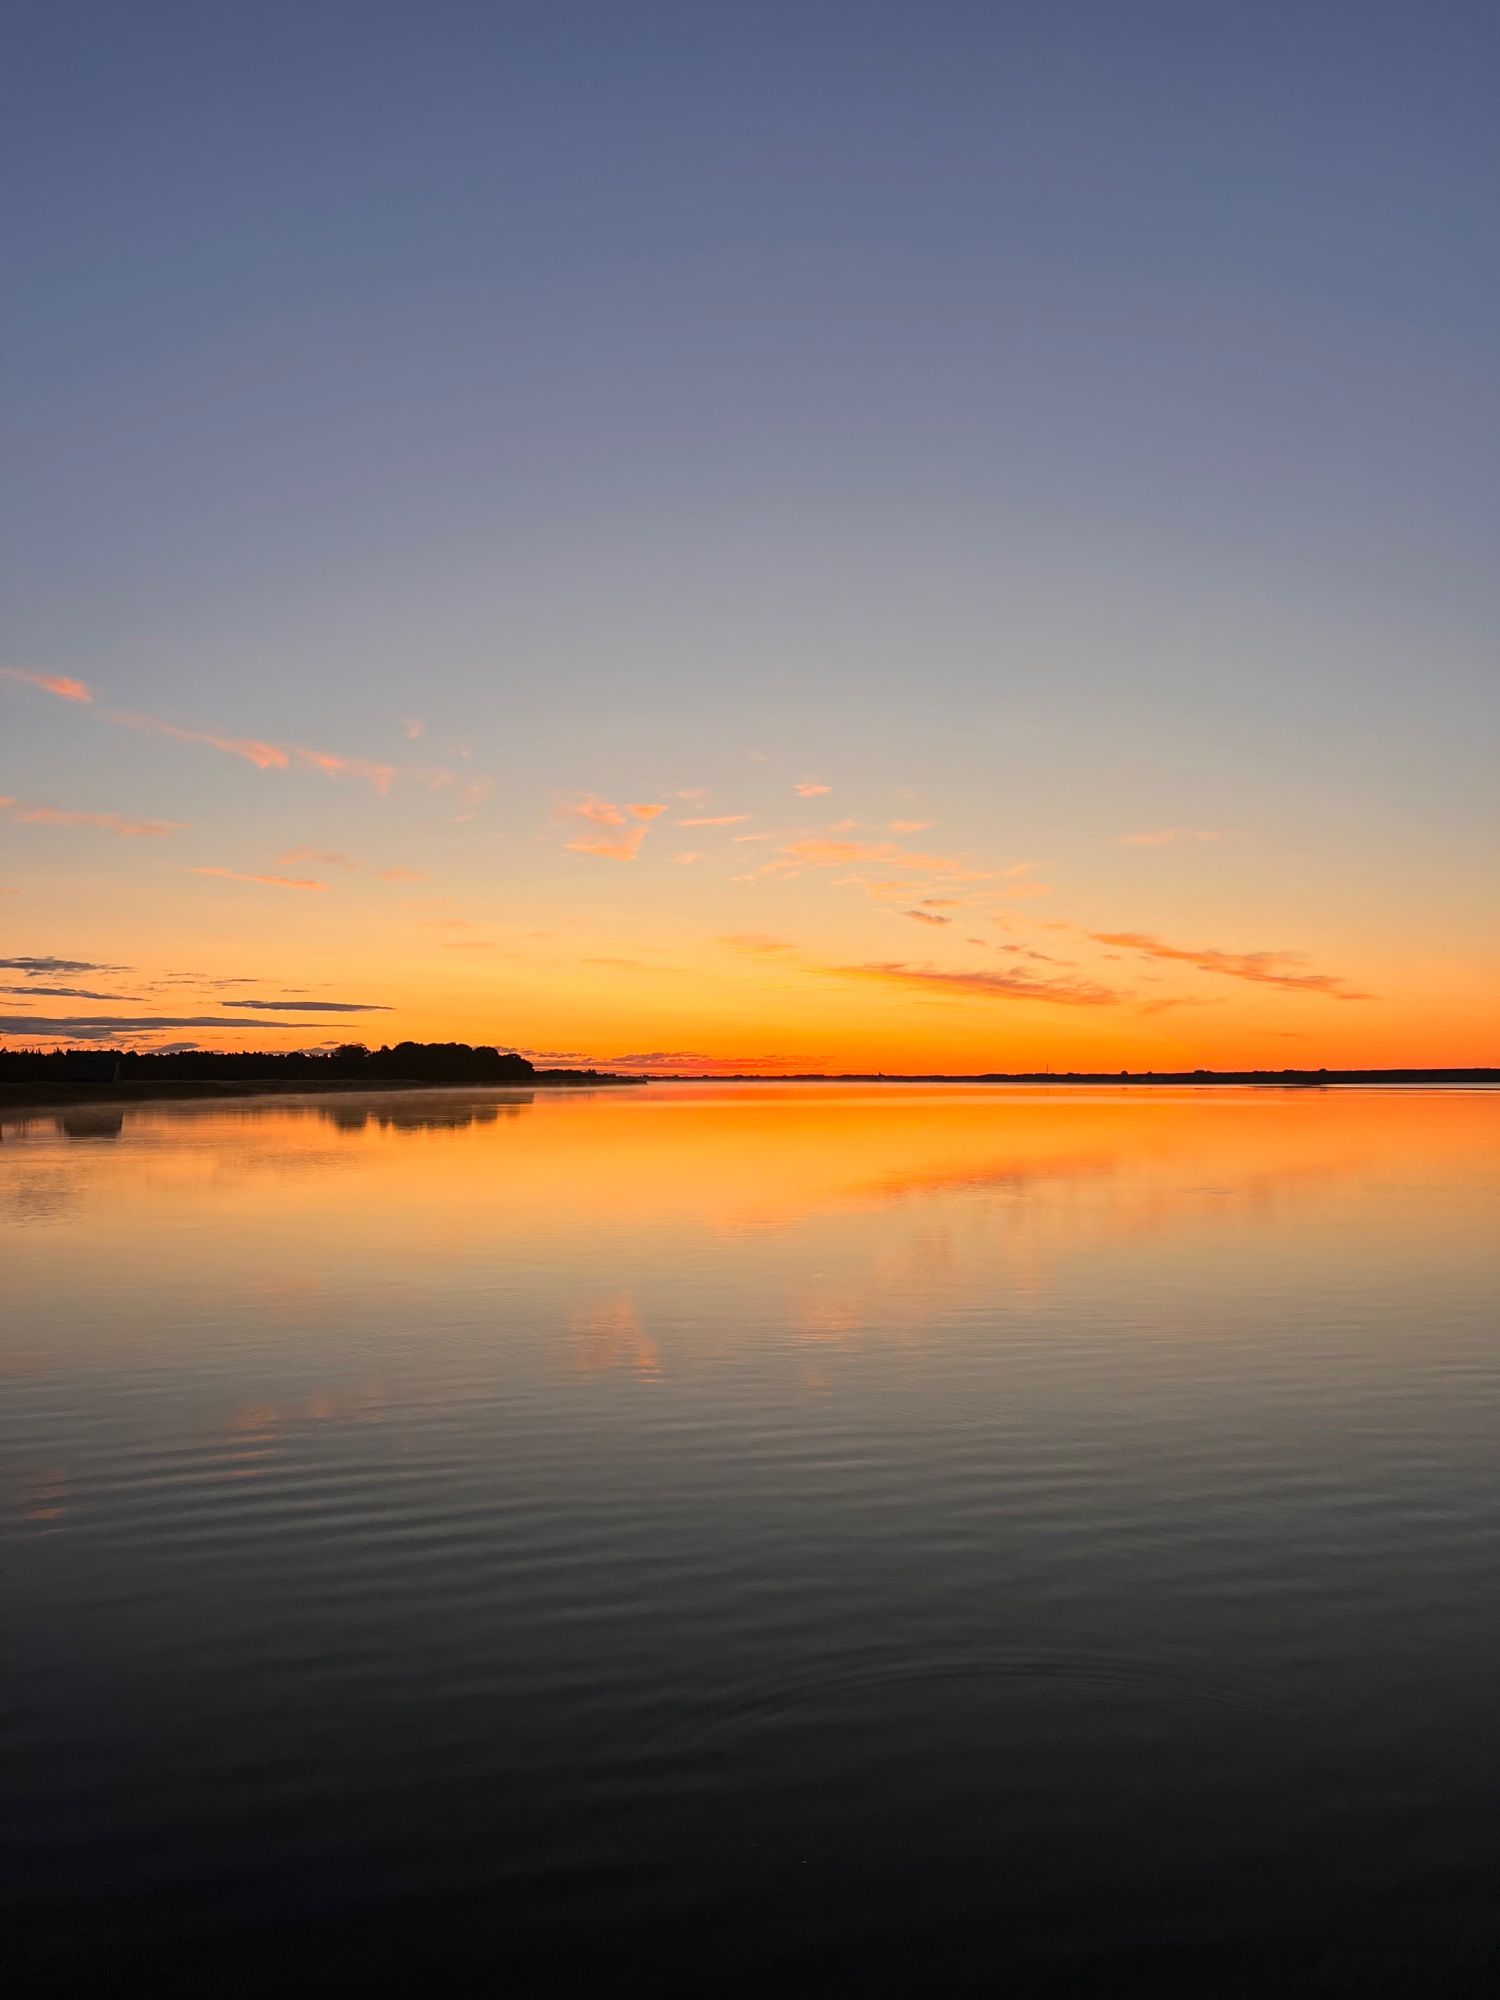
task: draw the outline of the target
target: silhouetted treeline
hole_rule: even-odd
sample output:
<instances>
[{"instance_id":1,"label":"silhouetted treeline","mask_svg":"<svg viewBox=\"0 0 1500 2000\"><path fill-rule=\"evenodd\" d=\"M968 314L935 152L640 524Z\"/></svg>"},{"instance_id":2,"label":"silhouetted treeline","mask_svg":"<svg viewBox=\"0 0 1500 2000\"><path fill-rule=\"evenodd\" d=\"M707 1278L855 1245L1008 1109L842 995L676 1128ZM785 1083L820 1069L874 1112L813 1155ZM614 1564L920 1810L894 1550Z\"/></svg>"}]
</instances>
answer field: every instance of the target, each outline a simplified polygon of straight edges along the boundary
<instances>
[{"instance_id":1,"label":"silhouetted treeline","mask_svg":"<svg viewBox=\"0 0 1500 2000\"><path fill-rule=\"evenodd\" d=\"M285 1080L289 1087L304 1081L426 1082L434 1084L503 1083L532 1081L538 1074L530 1060L491 1046L406 1041L372 1050L361 1044L347 1044L327 1052L213 1051L194 1050L165 1053L63 1049L0 1052L0 1080L14 1082L113 1081L135 1084L159 1080Z\"/></svg>"}]
</instances>

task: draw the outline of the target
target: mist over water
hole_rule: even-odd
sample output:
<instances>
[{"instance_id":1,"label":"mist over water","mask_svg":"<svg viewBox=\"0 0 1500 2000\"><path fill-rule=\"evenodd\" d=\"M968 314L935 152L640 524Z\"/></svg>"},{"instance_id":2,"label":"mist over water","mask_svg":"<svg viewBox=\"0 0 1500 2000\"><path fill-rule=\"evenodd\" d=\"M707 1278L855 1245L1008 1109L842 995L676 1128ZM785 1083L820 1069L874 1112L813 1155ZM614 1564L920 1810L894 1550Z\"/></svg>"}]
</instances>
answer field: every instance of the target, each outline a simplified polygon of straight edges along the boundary
<instances>
[{"instance_id":1,"label":"mist over water","mask_svg":"<svg viewBox=\"0 0 1500 2000\"><path fill-rule=\"evenodd\" d=\"M1475 1993L1500 1971L1500 1737L1493 1720L1500 1550L1500 1096L1478 1092L1278 1092L657 1085L604 1093L448 1092L7 1112L0 1128L0 1550L7 1602L0 1681L6 1955L31 1980L197 1985L491 1974L519 1993L923 1992Z\"/></svg>"}]
</instances>

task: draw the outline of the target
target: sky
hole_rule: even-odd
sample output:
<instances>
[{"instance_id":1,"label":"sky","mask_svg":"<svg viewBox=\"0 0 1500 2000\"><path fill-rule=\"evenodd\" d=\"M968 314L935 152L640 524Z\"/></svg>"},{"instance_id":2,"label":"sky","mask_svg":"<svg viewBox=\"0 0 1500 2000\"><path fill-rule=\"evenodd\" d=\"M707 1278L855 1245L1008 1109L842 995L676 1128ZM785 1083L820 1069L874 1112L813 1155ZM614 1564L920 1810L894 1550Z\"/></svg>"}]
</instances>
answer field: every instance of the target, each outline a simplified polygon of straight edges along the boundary
<instances>
[{"instance_id":1,"label":"sky","mask_svg":"<svg viewBox=\"0 0 1500 2000\"><path fill-rule=\"evenodd\" d=\"M0 576L0 1041L229 1048L449 1038L652 1072L1448 1064L1500 1062L1497 308L1500 17L1483 5L907 4L70 5L20 3L7 18L0 204L7 284Z\"/></svg>"}]
</instances>

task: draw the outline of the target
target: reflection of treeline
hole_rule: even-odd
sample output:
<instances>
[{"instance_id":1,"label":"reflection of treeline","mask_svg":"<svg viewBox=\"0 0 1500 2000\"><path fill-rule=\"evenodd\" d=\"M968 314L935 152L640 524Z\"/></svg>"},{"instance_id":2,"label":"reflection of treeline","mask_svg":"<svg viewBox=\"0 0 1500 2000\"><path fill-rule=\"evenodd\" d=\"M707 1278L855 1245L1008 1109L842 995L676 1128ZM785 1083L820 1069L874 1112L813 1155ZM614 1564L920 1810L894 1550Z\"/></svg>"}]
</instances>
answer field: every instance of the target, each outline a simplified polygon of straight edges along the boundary
<instances>
[{"instance_id":1,"label":"reflection of treeline","mask_svg":"<svg viewBox=\"0 0 1500 2000\"><path fill-rule=\"evenodd\" d=\"M0 1051L0 1080L15 1082L91 1080L136 1083L160 1081L243 1080L299 1082L332 1081L454 1084L526 1082L537 1078L590 1077L600 1073L588 1071L537 1071L527 1058L489 1046L404 1041L374 1049L352 1042L324 1052L216 1051L192 1050L160 1053L104 1050Z\"/></svg>"}]
</instances>

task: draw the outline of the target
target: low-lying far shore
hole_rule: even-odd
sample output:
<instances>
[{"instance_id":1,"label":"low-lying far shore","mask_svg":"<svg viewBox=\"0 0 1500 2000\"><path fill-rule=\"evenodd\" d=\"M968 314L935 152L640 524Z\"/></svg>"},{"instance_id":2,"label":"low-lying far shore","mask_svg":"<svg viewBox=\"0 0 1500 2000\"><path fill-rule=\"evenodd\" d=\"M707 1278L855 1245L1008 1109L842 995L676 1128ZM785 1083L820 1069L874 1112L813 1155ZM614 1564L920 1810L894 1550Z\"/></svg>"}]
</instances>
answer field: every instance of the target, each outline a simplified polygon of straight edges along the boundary
<instances>
[{"instance_id":1,"label":"low-lying far shore","mask_svg":"<svg viewBox=\"0 0 1500 2000\"><path fill-rule=\"evenodd\" d=\"M338 1079L193 1078L117 1081L60 1080L14 1081L0 1079L0 1112L44 1110L54 1106L98 1105L107 1106L154 1102L268 1097L365 1096L414 1093L526 1095L538 1090L583 1090L629 1086L645 1080L607 1072L575 1071L539 1071L520 1079L437 1080L429 1078Z\"/></svg>"},{"instance_id":2,"label":"low-lying far shore","mask_svg":"<svg viewBox=\"0 0 1500 2000\"><path fill-rule=\"evenodd\" d=\"M1346 1069L1137 1072L905 1073L748 1073L663 1076L660 1081L682 1083L774 1083L928 1085L1127 1086L1311 1088L1370 1085L1500 1085L1500 1067Z\"/></svg>"}]
</instances>

